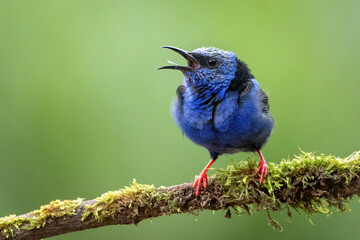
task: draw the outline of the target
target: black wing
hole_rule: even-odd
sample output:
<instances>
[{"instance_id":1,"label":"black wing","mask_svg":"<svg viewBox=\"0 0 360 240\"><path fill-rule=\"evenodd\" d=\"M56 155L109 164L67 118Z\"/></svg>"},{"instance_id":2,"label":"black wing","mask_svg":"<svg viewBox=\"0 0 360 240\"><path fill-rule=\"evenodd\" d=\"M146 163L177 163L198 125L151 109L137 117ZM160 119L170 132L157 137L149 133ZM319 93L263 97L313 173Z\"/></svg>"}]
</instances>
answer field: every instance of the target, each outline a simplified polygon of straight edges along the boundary
<instances>
[{"instance_id":1,"label":"black wing","mask_svg":"<svg viewBox=\"0 0 360 240\"><path fill-rule=\"evenodd\" d=\"M237 58L236 61L237 62L235 76L230 83L228 90L229 91L237 91L242 96L247 94L253 85L251 79L254 78L246 64Z\"/></svg>"},{"instance_id":2,"label":"black wing","mask_svg":"<svg viewBox=\"0 0 360 240\"><path fill-rule=\"evenodd\" d=\"M178 98L179 104L181 112L182 114L183 110L184 100L185 87L182 83L182 85L179 85L176 91Z\"/></svg>"},{"instance_id":3,"label":"black wing","mask_svg":"<svg viewBox=\"0 0 360 240\"><path fill-rule=\"evenodd\" d=\"M260 99L261 109L263 113L268 113L270 108L268 101L269 99L268 97L263 90L260 89L259 96L260 94Z\"/></svg>"}]
</instances>

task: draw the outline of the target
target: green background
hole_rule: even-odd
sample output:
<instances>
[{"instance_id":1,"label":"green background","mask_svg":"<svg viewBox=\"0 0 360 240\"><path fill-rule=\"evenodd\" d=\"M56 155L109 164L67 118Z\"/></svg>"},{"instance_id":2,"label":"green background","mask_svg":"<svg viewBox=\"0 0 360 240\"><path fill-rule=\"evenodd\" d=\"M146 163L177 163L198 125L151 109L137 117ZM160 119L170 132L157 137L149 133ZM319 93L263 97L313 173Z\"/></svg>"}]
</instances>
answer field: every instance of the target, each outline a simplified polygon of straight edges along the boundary
<instances>
[{"instance_id":1,"label":"green background","mask_svg":"<svg viewBox=\"0 0 360 240\"><path fill-rule=\"evenodd\" d=\"M170 105L175 96L176 87L182 82L182 74L174 71L155 71L156 68L167 64L167 59L180 63L185 62L179 55L159 47L163 45L172 45L188 50L204 46L213 46L234 52L248 64L256 78L270 97L271 111L276 121L275 129L263 152L268 161L275 162L299 152L298 147L306 151L315 151L344 157L359 149L360 89L360 1L142 1L62 1L58 0L26 1L0 0L0 216L25 213L56 199L94 198L104 192L128 185L134 177L139 182L167 186L191 181L209 160L208 152L184 138L170 116ZM59 236L52 239L184 239L322 239L355 238L359 236L360 205L355 197L351 202L352 213L335 213L330 217L315 215L312 219L315 225L311 225L304 214L294 212L291 223L287 222L286 212L272 214L284 226L284 233L277 232L268 226L265 212L228 219L224 218L225 212L201 212L197 220L192 216L185 214L158 218L141 222L138 226L112 226ZM223 156L215 163L214 168L226 167L234 157L237 161L253 155L242 153L230 156Z\"/></svg>"}]
</instances>

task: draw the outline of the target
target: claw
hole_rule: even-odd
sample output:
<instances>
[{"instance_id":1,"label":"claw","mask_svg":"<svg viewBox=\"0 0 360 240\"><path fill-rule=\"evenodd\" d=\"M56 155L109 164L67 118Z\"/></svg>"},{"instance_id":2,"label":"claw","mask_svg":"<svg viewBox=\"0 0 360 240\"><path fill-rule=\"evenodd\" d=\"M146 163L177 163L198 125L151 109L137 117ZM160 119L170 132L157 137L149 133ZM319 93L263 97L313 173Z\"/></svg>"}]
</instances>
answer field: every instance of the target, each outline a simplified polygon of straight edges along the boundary
<instances>
[{"instance_id":1,"label":"claw","mask_svg":"<svg viewBox=\"0 0 360 240\"><path fill-rule=\"evenodd\" d=\"M267 164L260 150L258 150L259 155L261 159L259 163L258 168L256 170L256 174L260 173L260 180L259 180L261 184L263 181L263 177L268 174L268 169Z\"/></svg>"},{"instance_id":2,"label":"claw","mask_svg":"<svg viewBox=\"0 0 360 240\"><path fill-rule=\"evenodd\" d=\"M196 188L196 196L198 196L200 192L201 184L203 184L203 186L206 190L207 186L207 182L208 178L207 176L207 172L210 167L215 161L214 159L211 159L207 166L203 170L195 181L193 185L194 188Z\"/></svg>"},{"instance_id":3,"label":"claw","mask_svg":"<svg viewBox=\"0 0 360 240\"><path fill-rule=\"evenodd\" d=\"M207 187L207 181L208 177L206 176L203 180L203 185L206 190Z\"/></svg>"},{"instance_id":4,"label":"claw","mask_svg":"<svg viewBox=\"0 0 360 240\"><path fill-rule=\"evenodd\" d=\"M259 164L258 169L257 167L256 173L260 173L260 180L259 180L261 184L263 181L264 174L265 175L269 174L268 173L268 169L267 165L265 161L260 161Z\"/></svg>"},{"instance_id":5,"label":"claw","mask_svg":"<svg viewBox=\"0 0 360 240\"><path fill-rule=\"evenodd\" d=\"M197 178L193 185L194 189L198 184L199 180L199 178Z\"/></svg>"},{"instance_id":6,"label":"claw","mask_svg":"<svg viewBox=\"0 0 360 240\"><path fill-rule=\"evenodd\" d=\"M196 186L196 196L198 196L200 191L201 185L202 182L204 188L206 189L207 187L207 176L206 171L202 171L196 180L193 185L194 189Z\"/></svg>"}]
</instances>

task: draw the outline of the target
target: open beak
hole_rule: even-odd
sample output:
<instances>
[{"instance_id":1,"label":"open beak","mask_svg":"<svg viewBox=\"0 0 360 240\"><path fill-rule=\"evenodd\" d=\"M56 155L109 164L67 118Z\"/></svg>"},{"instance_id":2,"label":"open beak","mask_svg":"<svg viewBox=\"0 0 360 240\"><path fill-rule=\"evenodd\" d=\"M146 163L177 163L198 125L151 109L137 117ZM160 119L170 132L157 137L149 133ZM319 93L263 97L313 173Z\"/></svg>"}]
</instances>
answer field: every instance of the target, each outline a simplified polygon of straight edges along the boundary
<instances>
[{"instance_id":1,"label":"open beak","mask_svg":"<svg viewBox=\"0 0 360 240\"><path fill-rule=\"evenodd\" d=\"M184 57L187 61L188 62L188 66L184 66L174 65L161 67L156 70L166 69L179 70L185 72L192 71L200 68L201 66L197 59L192 56L191 53L192 52L188 52L179 48L174 47L170 46L164 46L161 48L166 48L174 51L178 53Z\"/></svg>"}]
</instances>

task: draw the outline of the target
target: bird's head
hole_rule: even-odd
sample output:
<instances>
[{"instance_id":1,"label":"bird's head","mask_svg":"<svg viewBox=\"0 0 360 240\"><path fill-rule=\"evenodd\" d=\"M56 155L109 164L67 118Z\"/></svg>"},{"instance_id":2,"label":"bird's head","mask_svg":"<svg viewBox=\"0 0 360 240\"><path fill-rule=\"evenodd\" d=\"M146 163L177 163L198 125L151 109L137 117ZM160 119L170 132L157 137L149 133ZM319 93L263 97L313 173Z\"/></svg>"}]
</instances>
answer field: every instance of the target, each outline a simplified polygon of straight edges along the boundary
<instances>
[{"instance_id":1,"label":"bird's head","mask_svg":"<svg viewBox=\"0 0 360 240\"><path fill-rule=\"evenodd\" d=\"M188 66L171 65L162 67L158 69L168 69L179 70L184 74L185 80L185 86L190 87L199 87L203 86L220 89L227 89L230 85L232 80L236 78L238 74L248 79L252 76L245 64L238 59L234 53L211 47L207 48L203 47L190 52L175 47L165 46L163 48L171 49L181 55L188 61Z\"/></svg>"}]
</instances>

